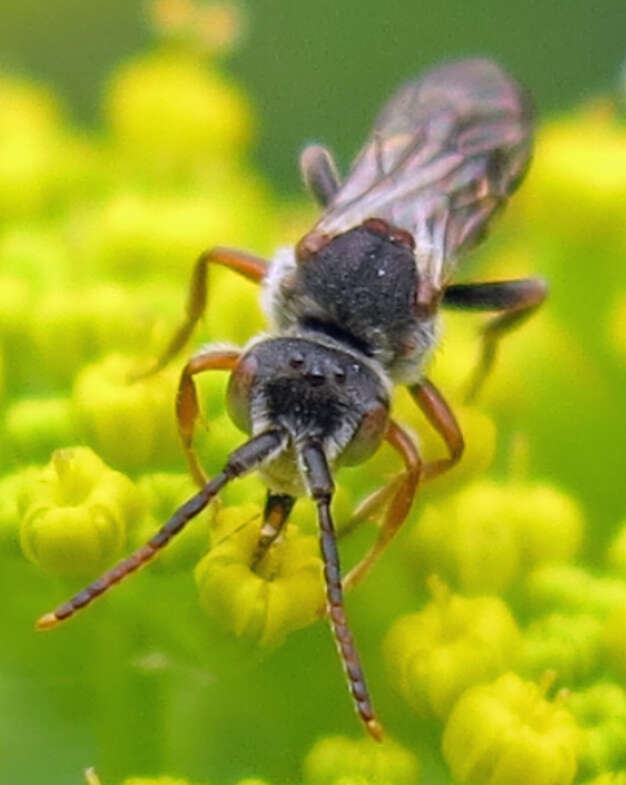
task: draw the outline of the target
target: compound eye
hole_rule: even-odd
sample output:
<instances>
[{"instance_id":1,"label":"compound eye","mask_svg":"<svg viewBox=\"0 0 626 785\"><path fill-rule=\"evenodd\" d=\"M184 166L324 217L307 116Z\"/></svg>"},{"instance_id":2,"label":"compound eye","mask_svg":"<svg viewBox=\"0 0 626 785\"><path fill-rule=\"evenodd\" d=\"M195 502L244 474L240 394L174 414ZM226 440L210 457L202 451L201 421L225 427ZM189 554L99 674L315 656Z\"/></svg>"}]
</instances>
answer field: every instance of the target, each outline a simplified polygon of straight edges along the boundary
<instances>
[{"instance_id":1,"label":"compound eye","mask_svg":"<svg viewBox=\"0 0 626 785\"><path fill-rule=\"evenodd\" d=\"M229 415L236 426L246 433L251 433L252 426L250 408L252 389L255 381L259 363L253 354L246 354L239 360L229 379L227 391L226 404Z\"/></svg>"},{"instance_id":2,"label":"compound eye","mask_svg":"<svg viewBox=\"0 0 626 785\"><path fill-rule=\"evenodd\" d=\"M388 406L378 400L367 410L354 436L341 455L341 464L354 465L364 461L376 452L382 441L387 429L389 415Z\"/></svg>"}]
</instances>

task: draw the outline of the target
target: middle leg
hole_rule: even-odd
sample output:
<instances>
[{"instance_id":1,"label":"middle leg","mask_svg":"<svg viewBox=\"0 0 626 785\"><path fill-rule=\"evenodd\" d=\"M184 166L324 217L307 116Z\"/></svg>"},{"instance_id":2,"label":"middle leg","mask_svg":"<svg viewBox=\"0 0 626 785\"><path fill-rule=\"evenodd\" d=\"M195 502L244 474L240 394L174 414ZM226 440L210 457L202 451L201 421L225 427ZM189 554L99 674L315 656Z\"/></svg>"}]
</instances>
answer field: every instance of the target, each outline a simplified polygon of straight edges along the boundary
<instances>
[{"instance_id":1,"label":"middle leg","mask_svg":"<svg viewBox=\"0 0 626 785\"><path fill-rule=\"evenodd\" d=\"M447 457L426 463L423 468L423 479L431 479L452 468L461 459L464 449L464 439L455 415L437 388L428 379L424 378L418 383L408 387L409 392L435 430L439 433L446 445L449 453Z\"/></svg>"}]
</instances>

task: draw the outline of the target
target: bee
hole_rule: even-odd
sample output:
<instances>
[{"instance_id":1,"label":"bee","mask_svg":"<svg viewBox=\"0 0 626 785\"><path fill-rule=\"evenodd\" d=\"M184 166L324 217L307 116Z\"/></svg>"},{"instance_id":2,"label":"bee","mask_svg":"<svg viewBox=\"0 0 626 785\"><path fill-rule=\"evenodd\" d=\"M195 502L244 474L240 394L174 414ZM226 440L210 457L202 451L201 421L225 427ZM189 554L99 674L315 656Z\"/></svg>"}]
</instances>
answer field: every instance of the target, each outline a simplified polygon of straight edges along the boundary
<instances>
[{"instance_id":1,"label":"bee","mask_svg":"<svg viewBox=\"0 0 626 785\"><path fill-rule=\"evenodd\" d=\"M531 156L533 113L527 93L496 64L486 59L470 59L441 65L401 87L381 110L370 136L342 183L330 152L312 144L300 156L302 179L322 210L319 220L294 248L280 250L271 263L246 252L217 246L199 257L193 270L185 318L151 372L161 370L185 345L207 304L209 266L221 265L260 284L271 329L238 350L209 345L193 355L182 370L176 402L177 420L187 463L200 488L147 543L36 623L42 630L63 621L151 559L232 480L256 469L268 487L262 527L252 569L280 535L297 496L308 495L316 505L329 620L357 712L371 736L380 741L383 732L372 703L357 650L344 610L344 592L361 582L407 517L419 484L453 467L463 454L464 440L453 412L424 371L438 337L439 307L495 312L482 333L482 356L470 383L468 397L475 397L493 364L500 338L526 318L543 302L548 290L541 278L475 283L452 283L460 259L483 238L487 225L522 180ZM403 461L403 471L359 505L354 521L380 513L382 520L377 539L359 563L342 578L331 506L337 467L364 462L385 441L395 449ZM226 404L232 420L251 437L228 456L221 472L208 480L192 444L199 408L194 377L211 370L230 370ZM424 462L410 434L389 415L392 387L403 384L447 447L446 458Z\"/></svg>"}]
</instances>

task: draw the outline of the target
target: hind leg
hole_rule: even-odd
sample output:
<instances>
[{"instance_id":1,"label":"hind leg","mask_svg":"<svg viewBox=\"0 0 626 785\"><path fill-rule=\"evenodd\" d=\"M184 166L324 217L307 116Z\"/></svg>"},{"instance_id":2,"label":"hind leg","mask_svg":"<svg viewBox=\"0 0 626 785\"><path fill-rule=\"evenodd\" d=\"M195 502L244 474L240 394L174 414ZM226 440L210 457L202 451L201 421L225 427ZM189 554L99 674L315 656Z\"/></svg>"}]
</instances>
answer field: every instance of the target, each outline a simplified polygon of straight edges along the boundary
<instances>
[{"instance_id":1,"label":"hind leg","mask_svg":"<svg viewBox=\"0 0 626 785\"><path fill-rule=\"evenodd\" d=\"M451 285L445 291L442 304L456 309L500 311L504 312L488 321L483 330L483 337L481 358L467 388L466 401L471 402L476 398L494 364L500 339L508 332L514 329L527 319L541 304L547 296L548 290L546 282L538 277L511 281Z\"/></svg>"},{"instance_id":2,"label":"hind leg","mask_svg":"<svg viewBox=\"0 0 626 785\"><path fill-rule=\"evenodd\" d=\"M423 468L423 479L431 479L452 468L461 459L464 449L464 439L456 418L449 406L439 391L428 379L423 378L419 383L408 387L409 392L435 430L440 434L448 449L448 457L426 463Z\"/></svg>"}]
</instances>

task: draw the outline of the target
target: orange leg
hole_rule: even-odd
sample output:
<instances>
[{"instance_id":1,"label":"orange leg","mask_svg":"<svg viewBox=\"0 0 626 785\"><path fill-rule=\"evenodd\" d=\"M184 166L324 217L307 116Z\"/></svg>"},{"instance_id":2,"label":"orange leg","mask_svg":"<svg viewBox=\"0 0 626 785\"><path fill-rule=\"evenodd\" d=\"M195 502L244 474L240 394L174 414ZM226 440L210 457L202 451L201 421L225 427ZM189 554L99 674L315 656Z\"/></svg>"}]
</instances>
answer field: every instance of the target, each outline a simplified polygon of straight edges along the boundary
<instances>
[{"instance_id":1,"label":"orange leg","mask_svg":"<svg viewBox=\"0 0 626 785\"><path fill-rule=\"evenodd\" d=\"M428 379L424 378L417 384L408 387L409 392L430 423L443 439L449 451L449 457L426 463L423 468L423 479L430 479L439 475L453 467L460 459L464 450L464 439L457 421L452 411L437 389Z\"/></svg>"},{"instance_id":2,"label":"orange leg","mask_svg":"<svg viewBox=\"0 0 626 785\"><path fill-rule=\"evenodd\" d=\"M407 517L413 501L422 472L422 462L415 444L409 434L395 421L391 420L384 439L400 453L405 465L405 471L369 497L359 506L354 516L358 521L363 520L389 499L384 519L378 537L366 555L350 571L343 580L343 586L345 590L353 589L366 575L375 563Z\"/></svg>"},{"instance_id":3,"label":"orange leg","mask_svg":"<svg viewBox=\"0 0 626 785\"><path fill-rule=\"evenodd\" d=\"M137 378L149 376L161 370L180 352L188 340L206 308L208 296L208 288L207 275L209 264L216 264L224 266L257 283L263 279L268 269L268 262L261 258L244 251L223 247L216 247L201 254L194 266L190 283L185 318L172 337L168 345L163 353L149 370L141 374Z\"/></svg>"},{"instance_id":4,"label":"orange leg","mask_svg":"<svg viewBox=\"0 0 626 785\"><path fill-rule=\"evenodd\" d=\"M176 414L183 447L190 471L194 479L201 488L206 484L207 476L201 466L192 444L194 427L199 415L199 406L195 384L193 378L197 374L212 370L233 370L241 353L235 350L205 349L194 355L186 364L181 375L176 400Z\"/></svg>"}]
</instances>

